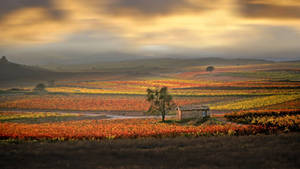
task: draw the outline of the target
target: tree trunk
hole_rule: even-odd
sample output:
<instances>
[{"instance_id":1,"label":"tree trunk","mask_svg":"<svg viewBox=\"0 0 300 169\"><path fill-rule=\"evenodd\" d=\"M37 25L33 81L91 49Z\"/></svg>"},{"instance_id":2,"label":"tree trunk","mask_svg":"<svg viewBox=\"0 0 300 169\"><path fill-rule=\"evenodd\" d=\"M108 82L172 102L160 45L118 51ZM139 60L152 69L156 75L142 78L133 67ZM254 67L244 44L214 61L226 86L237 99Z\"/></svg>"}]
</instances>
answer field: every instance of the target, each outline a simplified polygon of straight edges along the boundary
<instances>
[{"instance_id":1,"label":"tree trunk","mask_svg":"<svg viewBox=\"0 0 300 169\"><path fill-rule=\"evenodd\" d=\"M161 111L162 115L162 121L165 122L165 111L166 113L165 106L165 102L163 100L162 109L162 113Z\"/></svg>"},{"instance_id":2,"label":"tree trunk","mask_svg":"<svg viewBox=\"0 0 300 169\"><path fill-rule=\"evenodd\" d=\"M165 122L165 112L163 112L162 115L162 121Z\"/></svg>"}]
</instances>

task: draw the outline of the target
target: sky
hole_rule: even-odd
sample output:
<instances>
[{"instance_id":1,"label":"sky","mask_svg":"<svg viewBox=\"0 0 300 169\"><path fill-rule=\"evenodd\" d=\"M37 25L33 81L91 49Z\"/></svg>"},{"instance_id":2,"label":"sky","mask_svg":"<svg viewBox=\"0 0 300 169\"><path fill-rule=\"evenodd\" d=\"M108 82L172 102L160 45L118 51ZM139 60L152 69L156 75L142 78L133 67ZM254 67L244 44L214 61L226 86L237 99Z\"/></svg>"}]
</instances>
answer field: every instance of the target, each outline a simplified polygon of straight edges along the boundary
<instances>
[{"instance_id":1,"label":"sky","mask_svg":"<svg viewBox=\"0 0 300 169\"><path fill-rule=\"evenodd\" d=\"M5 55L9 60L27 64L67 64L90 63L114 60L166 57L187 58L213 57L234 58L290 59L300 59L300 0L0 0L0 55Z\"/></svg>"}]
</instances>

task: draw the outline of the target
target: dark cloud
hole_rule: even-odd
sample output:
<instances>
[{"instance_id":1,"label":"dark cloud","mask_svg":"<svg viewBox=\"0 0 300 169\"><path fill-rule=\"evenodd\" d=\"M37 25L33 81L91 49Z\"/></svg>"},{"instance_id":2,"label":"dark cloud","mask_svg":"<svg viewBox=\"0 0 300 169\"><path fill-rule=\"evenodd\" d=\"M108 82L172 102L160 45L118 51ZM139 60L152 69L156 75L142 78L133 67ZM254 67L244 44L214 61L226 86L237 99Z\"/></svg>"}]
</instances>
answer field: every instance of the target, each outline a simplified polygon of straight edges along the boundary
<instances>
[{"instance_id":1,"label":"dark cloud","mask_svg":"<svg viewBox=\"0 0 300 169\"><path fill-rule=\"evenodd\" d=\"M105 7L106 11L108 14L119 15L130 15L135 16L133 15L144 16L149 16L166 15L172 13L179 13L183 11L187 11L200 12L207 8L200 2L203 0L199 0L199 4L195 4L185 0L110 0L108 4Z\"/></svg>"},{"instance_id":2,"label":"dark cloud","mask_svg":"<svg viewBox=\"0 0 300 169\"><path fill-rule=\"evenodd\" d=\"M263 18L282 19L300 19L300 6L294 6L292 3L289 5L270 4L266 3L257 3L252 0L240 0L241 6L241 14L246 17L255 18Z\"/></svg>"},{"instance_id":3,"label":"dark cloud","mask_svg":"<svg viewBox=\"0 0 300 169\"><path fill-rule=\"evenodd\" d=\"M217 6L211 4L217 4L219 0L210 0L209 4L206 0L196 0L197 3L185 0L87 0L85 3L85 0L80 0L84 3L92 5L94 7L98 7L100 12L104 12L109 15L118 16L128 16L133 18L144 17L148 17L166 15L176 13L180 14L182 12L202 12L209 9L214 8L211 6ZM58 10L52 3L53 0L0 0L0 19L8 14L12 12L20 9L29 8L40 7L48 10L49 14L56 19L63 18L66 11Z\"/></svg>"},{"instance_id":4,"label":"dark cloud","mask_svg":"<svg viewBox=\"0 0 300 169\"><path fill-rule=\"evenodd\" d=\"M60 11L54 8L51 2L51 0L1 0L0 5L0 19L10 13L14 11L19 10L25 8L30 8L39 7L47 9L49 13L53 17L58 18L56 19L63 17L63 11Z\"/></svg>"}]
</instances>

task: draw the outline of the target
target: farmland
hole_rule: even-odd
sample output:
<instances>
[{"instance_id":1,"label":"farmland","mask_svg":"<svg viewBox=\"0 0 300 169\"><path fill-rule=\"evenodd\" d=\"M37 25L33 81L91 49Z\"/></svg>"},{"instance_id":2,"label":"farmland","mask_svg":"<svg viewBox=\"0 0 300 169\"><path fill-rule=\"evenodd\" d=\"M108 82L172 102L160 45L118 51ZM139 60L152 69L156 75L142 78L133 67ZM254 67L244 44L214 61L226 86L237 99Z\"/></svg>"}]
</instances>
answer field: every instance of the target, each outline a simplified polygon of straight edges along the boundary
<instances>
[{"instance_id":1,"label":"farmland","mask_svg":"<svg viewBox=\"0 0 300 169\"><path fill-rule=\"evenodd\" d=\"M87 142L87 145L112 144L113 148L125 145L131 147L133 152L141 152L140 148L132 145L135 144L148 147L146 155L154 156L153 151L163 152L168 154L175 151L190 152L190 142L205 142L214 139L225 142L223 147L219 150L221 154L230 149L237 150L235 146L229 145L229 141L235 142L239 139L243 139L245 143L236 144L242 148L247 143L251 148L255 145L263 145L263 142L269 139L275 140L274 145L279 146L278 153L284 149L283 142L287 139L294 144L286 146L292 150L298 144L300 125L300 79L295 72L299 71L292 63L279 65L278 63L273 63L278 67L274 70L272 64L242 65L230 65L216 66L216 70L212 72L203 71L204 67L195 66L187 67L179 73L167 72L141 77L129 76L125 79L115 79L116 75L109 77L75 77L56 80L54 84L48 85L46 81L46 91L40 92L33 91L35 84L20 87L15 85L11 88L2 88L0 95L0 129L1 147L7 144L13 147L13 143L24 144L35 149L40 154L43 146L38 144L45 144L50 147L58 143L67 146L73 143L75 147ZM175 107L168 113L166 122L161 122L159 115L147 113L150 104L146 99L146 90L164 86L168 87L169 92L172 96L174 105L179 106L191 106L204 105L209 106L212 116L206 121L202 119L188 119L180 121L176 120L176 112ZM164 147L168 149L166 145L175 143L174 151L163 151ZM259 166L275 166L274 159L269 159L271 164L261 163L255 165ZM13 152L18 159L23 153L19 146L17 152ZM295 168L297 160L290 162L289 168ZM240 159L253 157L253 155L245 153ZM219 147L211 143L206 148ZM117 159L113 155L108 153L108 158ZM270 153L267 149L258 153ZM286 163L282 163L281 167L287 167ZM140 165L131 167L139 168L144 166ZM187 156L186 160L195 158ZM123 150L129 155L133 153ZM159 140L166 143L158 144ZM258 152L259 147L252 152ZM246 72L253 72L246 76ZM37 166L43 165L39 161ZM286 162L290 159L281 159ZM201 154L200 149L196 152ZM233 163L227 165L232 167Z\"/></svg>"},{"instance_id":2,"label":"farmland","mask_svg":"<svg viewBox=\"0 0 300 169\"><path fill-rule=\"evenodd\" d=\"M5 111L18 111L26 113L33 112L37 112L38 119L40 112L48 112L75 113L79 113L82 115L92 113L100 115L132 115L136 116L147 115L147 111L150 105L145 99L146 89L166 86L173 97L174 104L178 106L203 105L208 105L217 117L221 117L225 113L229 113L244 110L262 110L299 109L300 91L300 83L295 76L293 81L288 78L293 75L298 71L297 64L289 63L275 63L271 64L229 65L216 66L215 71L211 72L207 72L203 66L197 66L185 67L181 73L160 73L153 76L136 77L132 76L126 80L113 80L109 77L95 78L87 79L83 77L66 79L55 81L55 83L46 87L47 92L42 94L30 91L35 86L26 86L20 91L4 89L0 97L0 110L4 111L1 116L5 116ZM237 71L238 73L251 72L257 75L246 79L236 75ZM283 71L291 76L264 76L265 72L278 73ZM173 110L169 114L174 116L177 111Z\"/></svg>"},{"instance_id":3,"label":"farmland","mask_svg":"<svg viewBox=\"0 0 300 169\"><path fill-rule=\"evenodd\" d=\"M137 96L117 95L113 96L109 95L102 95L98 96L92 95L79 95L74 94L72 95L47 95L41 96L37 95L19 96L15 97L14 100L6 102L0 104L0 107L6 108L29 109L37 109L60 110L71 110L94 111L146 111L149 106L144 96ZM226 99L223 97L201 97L203 98L195 97L189 97L191 98L183 97L174 98L176 103L182 105L201 103L216 101L220 101Z\"/></svg>"},{"instance_id":4,"label":"farmland","mask_svg":"<svg viewBox=\"0 0 300 169\"><path fill-rule=\"evenodd\" d=\"M96 120L78 121L58 123L28 124L23 124L9 123L1 124L0 129L1 133L0 138L23 139L36 139L41 140L45 139L56 140L67 140L80 139L78 140L86 139L90 140L101 139L134 138L153 137L158 138L182 136L196 137L201 136L233 135L248 135L262 133L268 133L273 132L274 128L266 128L261 126L249 125L250 126L242 125L222 125L200 126L196 127L192 126L182 126L174 124L167 124L159 123L158 120L152 119L131 119L127 120L102 120L98 121Z\"/></svg>"}]
</instances>

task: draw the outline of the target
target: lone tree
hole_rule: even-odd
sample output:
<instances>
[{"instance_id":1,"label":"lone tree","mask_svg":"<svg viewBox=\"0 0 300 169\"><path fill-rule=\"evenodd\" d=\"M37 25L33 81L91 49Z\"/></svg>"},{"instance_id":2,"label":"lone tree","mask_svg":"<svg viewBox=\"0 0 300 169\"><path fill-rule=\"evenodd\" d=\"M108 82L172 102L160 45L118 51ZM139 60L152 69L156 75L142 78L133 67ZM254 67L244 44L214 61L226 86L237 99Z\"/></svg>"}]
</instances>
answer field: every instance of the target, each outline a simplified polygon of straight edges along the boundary
<instances>
[{"instance_id":1,"label":"lone tree","mask_svg":"<svg viewBox=\"0 0 300 169\"><path fill-rule=\"evenodd\" d=\"M34 91L39 92L46 92L46 88L45 84L41 83L40 83L36 85L34 89Z\"/></svg>"},{"instance_id":2,"label":"lone tree","mask_svg":"<svg viewBox=\"0 0 300 169\"><path fill-rule=\"evenodd\" d=\"M161 114L163 123L165 121L165 117L169 110L170 110L173 108L174 104L172 101L172 97L168 92L168 91L167 87L163 87L161 88L157 88L153 90L149 89L147 89L147 101L151 104L149 109L148 112L154 114Z\"/></svg>"},{"instance_id":3,"label":"lone tree","mask_svg":"<svg viewBox=\"0 0 300 169\"><path fill-rule=\"evenodd\" d=\"M211 72L215 70L216 69L212 66L208 66L206 69L206 71Z\"/></svg>"}]
</instances>

